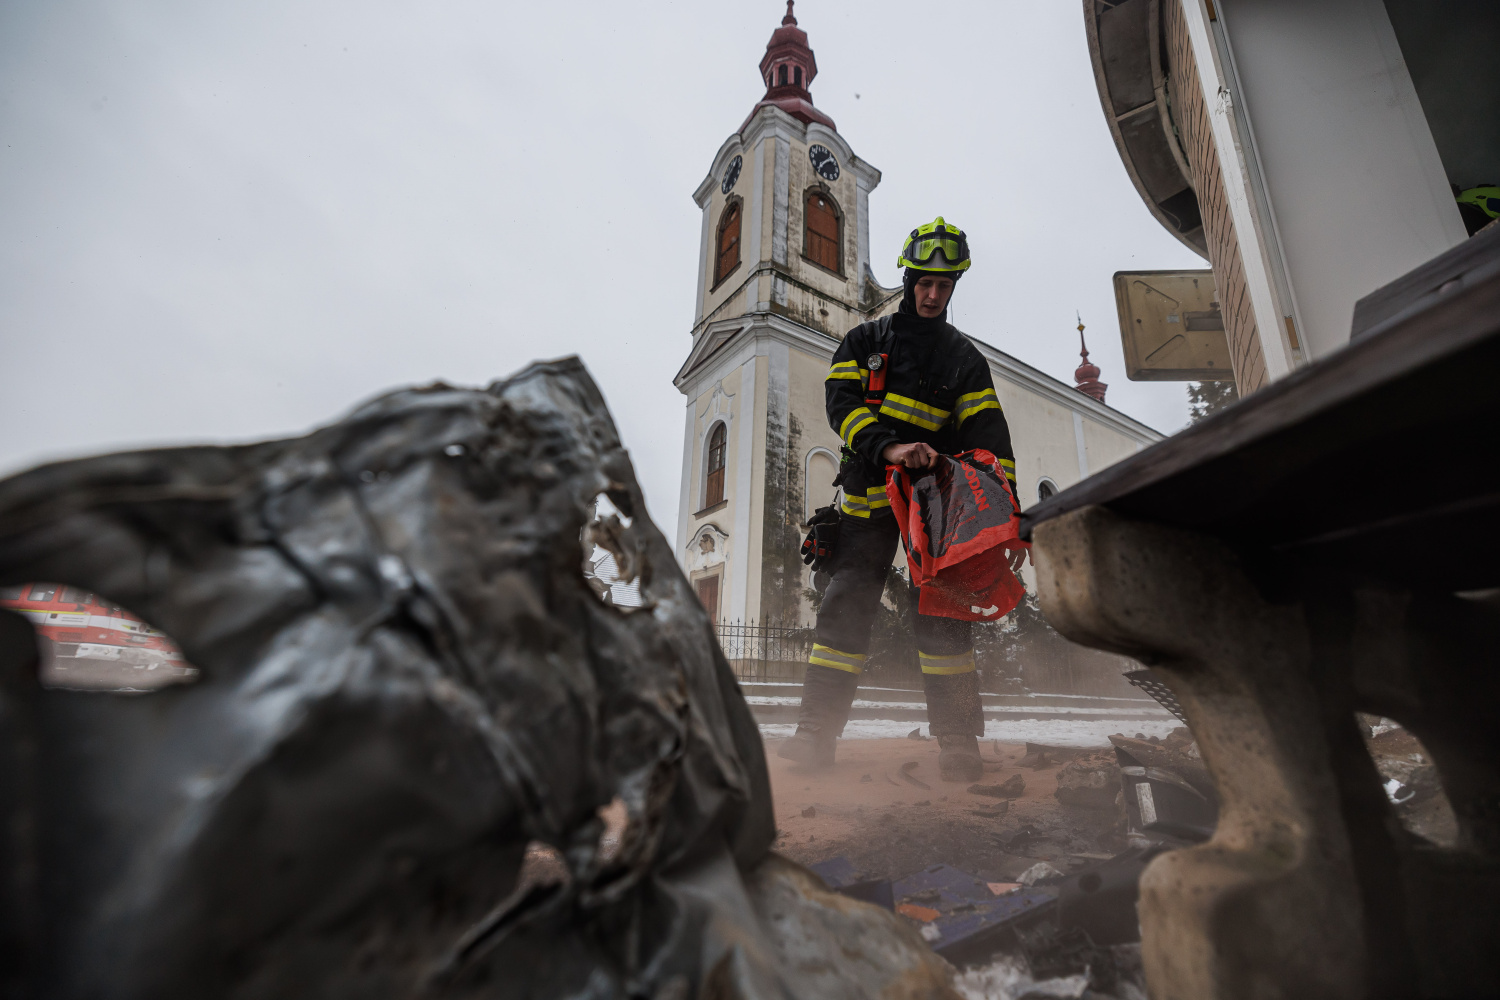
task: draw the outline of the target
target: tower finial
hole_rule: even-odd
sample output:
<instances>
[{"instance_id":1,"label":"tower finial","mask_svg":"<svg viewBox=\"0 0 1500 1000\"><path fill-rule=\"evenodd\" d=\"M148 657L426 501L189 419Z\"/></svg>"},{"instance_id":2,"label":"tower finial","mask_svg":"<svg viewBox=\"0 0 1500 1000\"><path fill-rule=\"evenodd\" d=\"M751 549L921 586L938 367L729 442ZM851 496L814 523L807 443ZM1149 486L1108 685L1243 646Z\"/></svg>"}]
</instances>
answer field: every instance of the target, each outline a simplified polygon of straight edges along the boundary
<instances>
[{"instance_id":1,"label":"tower finial","mask_svg":"<svg viewBox=\"0 0 1500 1000\"><path fill-rule=\"evenodd\" d=\"M818 123L836 131L833 120L814 107L809 88L818 71L815 59L805 31L799 27L794 11L795 0L787 0L785 14L780 24L773 32L759 65L760 75L766 87L765 97L756 105L741 127L741 133L748 127L755 116L768 106L775 107L806 124Z\"/></svg>"},{"instance_id":2,"label":"tower finial","mask_svg":"<svg viewBox=\"0 0 1500 1000\"><path fill-rule=\"evenodd\" d=\"M1103 403L1107 389L1107 384L1100 382L1098 378L1102 370L1090 362L1084 334L1085 326L1081 319L1081 314L1076 313L1078 320L1077 328L1080 335L1080 351L1081 363L1075 371L1075 389Z\"/></svg>"}]
</instances>

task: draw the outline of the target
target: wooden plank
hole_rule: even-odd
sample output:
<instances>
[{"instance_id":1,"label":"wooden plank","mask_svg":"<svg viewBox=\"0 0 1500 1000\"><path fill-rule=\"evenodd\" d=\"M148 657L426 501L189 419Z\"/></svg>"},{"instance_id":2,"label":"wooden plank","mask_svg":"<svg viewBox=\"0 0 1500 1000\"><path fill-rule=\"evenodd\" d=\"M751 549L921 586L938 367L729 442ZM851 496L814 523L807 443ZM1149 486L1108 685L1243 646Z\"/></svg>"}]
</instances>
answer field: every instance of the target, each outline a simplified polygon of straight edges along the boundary
<instances>
[{"instance_id":1,"label":"wooden plank","mask_svg":"<svg viewBox=\"0 0 1500 1000\"><path fill-rule=\"evenodd\" d=\"M1361 340L1400 315L1425 310L1440 297L1458 289L1465 283L1482 280L1500 266L1500 226L1490 226L1473 237L1359 300L1354 307L1351 341Z\"/></svg>"}]
</instances>

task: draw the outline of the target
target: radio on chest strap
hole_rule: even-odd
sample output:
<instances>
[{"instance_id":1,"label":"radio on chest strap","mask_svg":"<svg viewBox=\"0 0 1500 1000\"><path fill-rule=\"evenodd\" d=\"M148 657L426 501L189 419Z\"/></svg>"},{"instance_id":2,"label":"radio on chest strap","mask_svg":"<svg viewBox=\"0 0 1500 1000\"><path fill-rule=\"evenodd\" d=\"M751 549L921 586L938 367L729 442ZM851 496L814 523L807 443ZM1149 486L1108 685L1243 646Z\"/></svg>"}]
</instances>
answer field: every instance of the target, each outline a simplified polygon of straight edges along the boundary
<instances>
[{"instance_id":1,"label":"radio on chest strap","mask_svg":"<svg viewBox=\"0 0 1500 1000\"><path fill-rule=\"evenodd\" d=\"M866 404L878 408L882 405L886 389L886 377L888 369L889 353L873 353L866 359L866 366L870 373L868 381Z\"/></svg>"}]
</instances>

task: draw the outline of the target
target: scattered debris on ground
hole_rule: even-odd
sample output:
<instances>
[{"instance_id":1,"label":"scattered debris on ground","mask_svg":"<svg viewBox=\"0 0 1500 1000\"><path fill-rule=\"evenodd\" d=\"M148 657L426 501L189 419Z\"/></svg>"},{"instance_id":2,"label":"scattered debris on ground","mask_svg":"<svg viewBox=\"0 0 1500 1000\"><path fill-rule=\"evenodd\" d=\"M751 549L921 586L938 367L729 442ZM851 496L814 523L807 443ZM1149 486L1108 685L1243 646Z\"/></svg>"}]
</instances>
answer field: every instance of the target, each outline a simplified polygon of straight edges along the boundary
<instances>
[{"instance_id":1,"label":"scattered debris on ground","mask_svg":"<svg viewBox=\"0 0 1500 1000\"><path fill-rule=\"evenodd\" d=\"M1121 770L1112 753L1102 752L1100 754L1077 758L1062 766L1057 775L1057 787L1054 795L1061 803L1093 809L1112 810L1119 807Z\"/></svg>"},{"instance_id":2,"label":"scattered debris on ground","mask_svg":"<svg viewBox=\"0 0 1500 1000\"><path fill-rule=\"evenodd\" d=\"M1059 871L1048 862L1039 862L1018 875L1018 882L1023 885L1031 886L1042 880L1062 876L1063 873Z\"/></svg>"},{"instance_id":3,"label":"scattered debris on ground","mask_svg":"<svg viewBox=\"0 0 1500 1000\"><path fill-rule=\"evenodd\" d=\"M1411 731L1388 719L1363 716L1366 746L1383 781L1387 796L1397 817L1407 831L1440 846L1452 847L1458 839L1457 821L1438 773L1425 748Z\"/></svg>"},{"instance_id":4,"label":"scattered debris on ground","mask_svg":"<svg viewBox=\"0 0 1500 1000\"><path fill-rule=\"evenodd\" d=\"M1025 793L1025 783L1023 777L1019 774L1014 774L1003 782L994 784L984 784L976 783L968 786L967 791L972 794L1008 799L1018 798Z\"/></svg>"},{"instance_id":5,"label":"scattered debris on ground","mask_svg":"<svg viewBox=\"0 0 1500 1000\"><path fill-rule=\"evenodd\" d=\"M899 792L872 795L853 779L877 760L906 778L921 768L905 741L864 740L840 746L842 761L826 772L792 774L773 762L772 783L779 796L793 782L818 799L821 827L783 825L777 849L809 865L835 890L891 909L910 922L934 951L961 968L955 984L965 998L1080 997L1145 1000L1135 905L1141 872L1161 852L1200 842L1212 833L1218 802L1189 731L1181 727L1162 739L1115 735L1109 748L1079 748L995 742L985 760L987 780L965 786L941 784L937 798L913 802ZM778 816L791 803L778 798Z\"/></svg>"}]
</instances>

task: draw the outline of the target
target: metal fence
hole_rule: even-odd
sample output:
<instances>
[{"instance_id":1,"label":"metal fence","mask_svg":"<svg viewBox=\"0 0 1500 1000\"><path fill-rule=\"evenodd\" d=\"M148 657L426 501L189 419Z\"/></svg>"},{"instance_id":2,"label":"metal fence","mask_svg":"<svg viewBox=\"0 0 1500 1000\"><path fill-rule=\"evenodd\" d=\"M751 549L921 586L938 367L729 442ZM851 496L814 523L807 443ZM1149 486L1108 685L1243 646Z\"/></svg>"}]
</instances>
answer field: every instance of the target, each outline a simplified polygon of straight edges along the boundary
<instances>
[{"instance_id":1,"label":"metal fence","mask_svg":"<svg viewBox=\"0 0 1500 1000\"><path fill-rule=\"evenodd\" d=\"M748 622L720 622L716 627L719 643L737 678L743 681L800 681L805 672L807 658L814 640L814 631L812 626L783 624L775 621L762 623L753 620Z\"/></svg>"}]
</instances>

